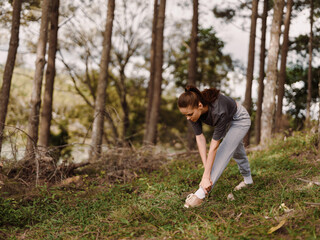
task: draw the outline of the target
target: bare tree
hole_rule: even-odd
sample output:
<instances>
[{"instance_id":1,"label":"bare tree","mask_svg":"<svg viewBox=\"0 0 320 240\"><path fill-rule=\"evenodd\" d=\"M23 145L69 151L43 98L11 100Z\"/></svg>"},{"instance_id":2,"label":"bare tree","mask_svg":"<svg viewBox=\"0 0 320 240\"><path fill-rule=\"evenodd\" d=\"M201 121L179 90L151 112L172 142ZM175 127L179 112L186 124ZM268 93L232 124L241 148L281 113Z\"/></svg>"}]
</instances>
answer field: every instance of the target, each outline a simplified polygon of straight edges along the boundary
<instances>
[{"instance_id":1,"label":"bare tree","mask_svg":"<svg viewBox=\"0 0 320 240\"><path fill-rule=\"evenodd\" d=\"M126 0L123 0L122 3L119 7L119 11L116 12L118 21L116 21L114 27L115 29L114 40L117 44L113 45L113 52L112 56L115 56L115 60L112 61L113 65L113 69L118 69L118 75L113 79L115 84L116 90L118 94L123 113L122 124L122 139L123 143L128 142L129 138L128 134L130 126L129 113L130 115L130 109L128 101L128 91L130 91L128 84L128 78L126 74L127 67L131 62L131 58L136 55L144 43L143 29L145 20L145 14L148 6L139 1L129 4Z\"/></svg>"},{"instance_id":2,"label":"bare tree","mask_svg":"<svg viewBox=\"0 0 320 240\"><path fill-rule=\"evenodd\" d=\"M276 121L276 126L275 131L279 131L281 127L282 117L283 98L284 96L284 89L286 78L286 67L288 50L289 40L289 34L291 15L293 3L293 0L288 0L286 9L287 9L285 17L285 23L284 21L285 28L283 34L283 41L281 49L281 61L279 77L278 89L277 96L278 96L277 100Z\"/></svg>"},{"instance_id":3,"label":"bare tree","mask_svg":"<svg viewBox=\"0 0 320 240\"><path fill-rule=\"evenodd\" d=\"M310 28L309 47L308 45L309 51L309 57L308 76L308 89L307 100L306 119L306 126L309 127L310 127L311 122L310 117L310 112L312 96L312 61L313 43L313 25L314 21L313 17L314 13L314 4L313 0L310 0Z\"/></svg>"},{"instance_id":4,"label":"bare tree","mask_svg":"<svg viewBox=\"0 0 320 240\"><path fill-rule=\"evenodd\" d=\"M100 68L100 73L98 81L97 95L95 103L95 107L93 127L92 134L92 147L90 156L95 159L99 158L101 153L101 147L103 135L104 123L104 117L106 98L106 91L108 79L108 67L110 60L110 55L112 40L111 42L112 36L112 31L114 16L115 4L115 0L109 0L108 3L107 17L104 35L103 44L103 48L101 57Z\"/></svg>"},{"instance_id":5,"label":"bare tree","mask_svg":"<svg viewBox=\"0 0 320 240\"><path fill-rule=\"evenodd\" d=\"M281 29L282 19L284 4L284 0L274 0L274 12L271 29L271 36L269 49L268 53L268 57L267 70L266 75L267 79L264 91L263 104L263 109L261 121L262 126L261 130L261 143L264 144L268 142L271 138L272 133L273 117L275 109L275 98L277 78L277 66L279 53Z\"/></svg>"},{"instance_id":6,"label":"bare tree","mask_svg":"<svg viewBox=\"0 0 320 240\"><path fill-rule=\"evenodd\" d=\"M163 53L163 40L164 36L163 35L165 18L165 14L166 0L160 0L157 24L156 27L156 38L155 51L156 49L155 58L155 66L154 83L152 103L148 107L147 111L150 111L150 118L146 127L146 131L144 141L145 143L149 144L151 143L156 144L157 132L157 127L160 108L161 92L162 77Z\"/></svg>"},{"instance_id":7,"label":"bare tree","mask_svg":"<svg viewBox=\"0 0 320 240\"><path fill-rule=\"evenodd\" d=\"M191 32L190 53L190 58L188 68L188 84L195 85L196 85L197 69L197 58L198 32L198 12L199 4L198 0L193 0L193 9L192 28ZM195 138L192 127L188 122L188 132L187 136L188 142L188 148L190 149L194 149L196 145L195 144Z\"/></svg>"},{"instance_id":8,"label":"bare tree","mask_svg":"<svg viewBox=\"0 0 320 240\"><path fill-rule=\"evenodd\" d=\"M261 41L260 48L259 79L258 97L257 104L257 108L255 120L255 143L258 144L260 143L261 124L262 106L263 97L264 85L265 69L264 71L265 65L265 59L266 51L265 47L266 35L267 26L268 8L269 3L268 5L269 0L264 0L261 29Z\"/></svg>"},{"instance_id":9,"label":"bare tree","mask_svg":"<svg viewBox=\"0 0 320 240\"><path fill-rule=\"evenodd\" d=\"M249 114L250 115L251 115L251 111L252 97L251 98L253 76L254 70L254 65L255 47L256 29L256 25L258 13L258 5L259 1L257 0L253 0L252 3L252 12L251 19L250 38L249 45L248 58L248 62L246 78L246 90L245 95L244 106L247 110ZM244 139L244 142L245 146L248 146L250 142L250 128L247 134Z\"/></svg>"},{"instance_id":10,"label":"bare tree","mask_svg":"<svg viewBox=\"0 0 320 240\"><path fill-rule=\"evenodd\" d=\"M55 66L56 54L58 42L58 31L59 9L59 0L52 0L52 5L50 13L50 20L49 39L48 58L48 62L46 72L46 77L45 90L43 100L43 104L41 116L40 126L39 141L39 145L47 147L49 144L50 129L52 116L53 92L54 87L55 71Z\"/></svg>"},{"instance_id":11,"label":"bare tree","mask_svg":"<svg viewBox=\"0 0 320 240\"><path fill-rule=\"evenodd\" d=\"M42 83L44 68L46 62L45 58L46 52L48 25L50 2L49 0L44 0L42 3L42 10L40 31L39 38L37 46L37 56L35 64L35 70L33 87L30 105L31 107L29 115L28 126L28 134L29 136L27 140L26 152L25 157L29 158L33 158L35 153L34 152L34 148L37 143L38 139L39 118L40 114L41 100L41 95Z\"/></svg>"},{"instance_id":12,"label":"bare tree","mask_svg":"<svg viewBox=\"0 0 320 240\"><path fill-rule=\"evenodd\" d=\"M9 101L12 77L15 63L17 51L19 44L19 40L20 18L21 8L22 2L19 0L14 0L13 2L12 25L11 30L11 34L9 48L5 67L3 77L3 81L0 93L0 154L1 154L3 134Z\"/></svg>"}]
</instances>

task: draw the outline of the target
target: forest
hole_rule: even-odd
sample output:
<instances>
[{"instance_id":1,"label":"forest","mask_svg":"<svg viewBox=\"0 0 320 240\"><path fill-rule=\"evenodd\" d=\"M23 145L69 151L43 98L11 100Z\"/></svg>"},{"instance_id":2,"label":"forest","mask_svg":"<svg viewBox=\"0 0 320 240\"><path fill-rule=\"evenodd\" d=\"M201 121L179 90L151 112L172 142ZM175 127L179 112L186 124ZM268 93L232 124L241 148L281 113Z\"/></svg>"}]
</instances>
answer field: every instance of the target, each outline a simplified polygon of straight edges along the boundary
<instances>
[{"instance_id":1,"label":"forest","mask_svg":"<svg viewBox=\"0 0 320 240\"><path fill-rule=\"evenodd\" d=\"M162 239L166 238L189 239L317 239L320 235L320 174L320 0L229 0L225 1L187 0L132 0L79 0L71 1L49 0L10 0L0 2L0 210L0 239ZM199 211L189 212L181 209L185 198L199 182L203 169L192 127L178 109L177 99L187 85L194 85L200 89L215 88L244 106L251 118L251 127L243 140L253 169L254 186L241 193L232 192L235 198L230 200L232 180L238 179L237 166L232 162L218 183L213 195ZM211 139L214 129L204 125L203 132L207 140ZM239 48L237 42L246 44Z\"/></svg>"}]
</instances>

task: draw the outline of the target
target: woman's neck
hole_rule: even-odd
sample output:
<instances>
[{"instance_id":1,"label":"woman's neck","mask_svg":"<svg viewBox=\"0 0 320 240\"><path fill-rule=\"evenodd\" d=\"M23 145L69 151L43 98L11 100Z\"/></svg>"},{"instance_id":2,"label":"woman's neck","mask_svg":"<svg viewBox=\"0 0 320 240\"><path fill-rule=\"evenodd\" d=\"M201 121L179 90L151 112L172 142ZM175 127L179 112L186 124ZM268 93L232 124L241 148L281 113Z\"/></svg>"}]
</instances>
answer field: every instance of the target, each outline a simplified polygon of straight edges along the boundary
<instances>
[{"instance_id":1,"label":"woman's neck","mask_svg":"<svg viewBox=\"0 0 320 240\"><path fill-rule=\"evenodd\" d=\"M203 109L201 111L201 115L208 112L209 107L207 106L209 105L203 106Z\"/></svg>"}]
</instances>

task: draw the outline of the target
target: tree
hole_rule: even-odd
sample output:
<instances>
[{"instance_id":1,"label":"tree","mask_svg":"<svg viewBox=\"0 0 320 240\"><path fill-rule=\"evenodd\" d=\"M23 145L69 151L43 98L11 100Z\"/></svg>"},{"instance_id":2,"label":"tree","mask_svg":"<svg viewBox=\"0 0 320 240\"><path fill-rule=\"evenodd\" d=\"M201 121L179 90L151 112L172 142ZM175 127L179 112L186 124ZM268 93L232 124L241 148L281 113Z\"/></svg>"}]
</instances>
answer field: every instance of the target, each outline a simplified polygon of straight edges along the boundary
<instances>
[{"instance_id":1,"label":"tree","mask_svg":"<svg viewBox=\"0 0 320 240\"><path fill-rule=\"evenodd\" d=\"M218 88L221 88L222 85L226 85L228 80L228 73L233 70L233 63L230 55L223 53L224 42L216 36L216 32L211 28L199 28L198 33L198 37L197 70L196 85L201 85L210 86ZM172 50L172 56L170 60L170 65L172 65L174 69L172 72L176 81L176 86L180 87L184 87L187 83L188 75L188 65L190 54L190 49L189 47L191 39L183 42L178 50Z\"/></svg>"},{"instance_id":2,"label":"tree","mask_svg":"<svg viewBox=\"0 0 320 240\"><path fill-rule=\"evenodd\" d=\"M145 122L146 128L149 124L151 110L151 107L153 99L154 85L155 66L156 56L156 32L158 17L159 5L158 0L154 0L154 9L153 13L152 30L152 36L150 52L150 74L147 91L147 108ZM147 134L149 132L145 131L144 136L144 142L147 138Z\"/></svg>"},{"instance_id":3,"label":"tree","mask_svg":"<svg viewBox=\"0 0 320 240\"><path fill-rule=\"evenodd\" d=\"M276 121L276 126L275 130L278 131L280 130L282 118L282 109L283 105L284 89L286 78L286 68L289 40L289 34L291 15L293 3L293 0L288 0L286 9L287 9L284 22L285 28L283 34L283 41L281 49L281 61L279 77L279 81L277 95L278 96L277 100Z\"/></svg>"},{"instance_id":4,"label":"tree","mask_svg":"<svg viewBox=\"0 0 320 240\"><path fill-rule=\"evenodd\" d=\"M190 57L188 69L188 84L192 85L196 85L197 69L197 55L198 35L198 11L199 5L198 0L193 0L193 13L192 24L190 48ZM188 123L188 137L187 135L188 143L188 148L192 150L195 146L195 139L193 131L191 124Z\"/></svg>"},{"instance_id":5,"label":"tree","mask_svg":"<svg viewBox=\"0 0 320 240\"><path fill-rule=\"evenodd\" d=\"M53 0L51 9L50 14L50 20L49 39L48 58L48 62L46 72L46 77L45 90L43 100L43 104L41 116L40 126L39 141L39 145L43 146L48 147L49 144L50 130L52 115L53 93L54 82L55 76L55 68L56 54L58 42L58 33L59 11L59 0Z\"/></svg>"},{"instance_id":6,"label":"tree","mask_svg":"<svg viewBox=\"0 0 320 240\"><path fill-rule=\"evenodd\" d=\"M157 132L157 126L159 114L160 107L161 93L162 73L163 55L163 40L164 36L163 35L165 18L165 14L166 0L160 0L159 10L157 16L156 34L155 39L155 68L154 79L152 104L148 105L147 112L150 111L148 124L146 126L146 130L144 140L145 144L156 144Z\"/></svg>"},{"instance_id":7,"label":"tree","mask_svg":"<svg viewBox=\"0 0 320 240\"><path fill-rule=\"evenodd\" d=\"M268 142L271 138L272 132L273 119L273 115L275 108L275 99L277 76L277 67L280 41L282 19L284 4L284 0L274 0L274 11L271 29L270 44L268 53L268 57L267 70L266 75L267 79L264 91L263 104L263 110L261 120L262 125L261 138L261 143L264 144Z\"/></svg>"},{"instance_id":8,"label":"tree","mask_svg":"<svg viewBox=\"0 0 320 240\"><path fill-rule=\"evenodd\" d=\"M14 0L13 2L12 25L11 30L11 34L9 48L5 67L3 77L3 81L0 93L0 154L1 154L3 134L7 112L9 101L10 92L12 76L14 68L16 57L17 51L19 44L19 39L20 19L22 2L19 0Z\"/></svg>"},{"instance_id":9,"label":"tree","mask_svg":"<svg viewBox=\"0 0 320 240\"><path fill-rule=\"evenodd\" d=\"M40 31L39 38L37 46L37 56L35 64L35 70L33 87L30 105L31 106L28 123L28 135L27 142L25 158L34 158L35 154L34 149L36 146L38 139L39 117L40 113L41 101L41 93L43 74L45 64L45 60L47 40L48 25L48 21L50 2L49 0L44 0L42 3L42 10Z\"/></svg>"},{"instance_id":10,"label":"tree","mask_svg":"<svg viewBox=\"0 0 320 240\"><path fill-rule=\"evenodd\" d=\"M100 73L98 81L97 96L95 103L94 122L93 121L92 138L91 156L95 159L99 158L101 153L101 147L103 134L104 124L104 117L106 97L106 92L108 77L108 67L110 60L110 55L112 40L111 42L112 36L112 31L114 16L115 4L115 0L109 0L108 3L107 18L105 28L103 43L103 47L100 64Z\"/></svg>"},{"instance_id":11,"label":"tree","mask_svg":"<svg viewBox=\"0 0 320 240\"><path fill-rule=\"evenodd\" d=\"M259 81L258 94L257 107L255 119L255 143L258 144L260 143L261 124L262 106L263 97L264 85L265 69L264 71L265 65L265 56L266 52L265 48L266 34L267 27L268 7L269 3L268 5L269 0L264 0L263 12L262 16L261 33L260 55L259 68Z\"/></svg>"},{"instance_id":12,"label":"tree","mask_svg":"<svg viewBox=\"0 0 320 240\"><path fill-rule=\"evenodd\" d=\"M118 73L112 79L117 93L119 97L123 113L122 124L122 141L127 143L130 138L129 134L130 122L129 116L130 114L130 105L128 101L128 96L130 92L129 79L126 73L127 68L132 64L132 57L138 55L140 49L144 44L144 31L145 18L147 6L140 1L129 4L127 1L123 0L118 9L120 10L116 18L117 20L115 26L114 41L112 55L114 58L112 62L113 68L117 70Z\"/></svg>"},{"instance_id":13,"label":"tree","mask_svg":"<svg viewBox=\"0 0 320 240\"><path fill-rule=\"evenodd\" d=\"M320 147L320 112L319 110L318 117L318 150ZM320 110L320 82L319 80L318 87L318 96L319 98L318 102L319 108ZM318 74L320 75L320 71Z\"/></svg>"},{"instance_id":14,"label":"tree","mask_svg":"<svg viewBox=\"0 0 320 240\"><path fill-rule=\"evenodd\" d=\"M251 114L251 109L252 101L251 94L252 90L252 86L254 67L255 44L256 34L256 25L258 13L258 5L259 1L257 0L252 0L252 12L251 19L250 38L249 42L248 61L246 79L246 90L245 95L244 106L247 110L249 114L250 116ZM244 139L244 142L245 146L248 146L250 142L250 128Z\"/></svg>"},{"instance_id":15,"label":"tree","mask_svg":"<svg viewBox=\"0 0 320 240\"><path fill-rule=\"evenodd\" d=\"M307 99L306 118L306 123L307 127L310 127L310 113L311 103L312 93L311 95L312 87L312 61L313 43L313 25L314 21L313 17L314 13L314 5L313 0L310 0L310 33L308 51L309 49L309 59L308 64L309 62L308 73L308 90Z\"/></svg>"}]
</instances>

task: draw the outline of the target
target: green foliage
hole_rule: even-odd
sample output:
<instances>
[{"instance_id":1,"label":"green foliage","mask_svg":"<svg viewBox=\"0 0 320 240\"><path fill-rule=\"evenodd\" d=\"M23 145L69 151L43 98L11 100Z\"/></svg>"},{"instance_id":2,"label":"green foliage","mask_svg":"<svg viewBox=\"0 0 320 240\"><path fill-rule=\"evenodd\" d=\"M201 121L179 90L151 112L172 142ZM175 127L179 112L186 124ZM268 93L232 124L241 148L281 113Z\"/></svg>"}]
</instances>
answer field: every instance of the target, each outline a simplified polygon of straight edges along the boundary
<instances>
[{"instance_id":1,"label":"green foliage","mask_svg":"<svg viewBox=\"0 0 320 240\"><path fill-rule=\"evenodd\" d=\"M213 87L217 87L221 86L223 80L228 80L227 75L229 71L233 70L233 66L231 58L229 55L225 55L222 51L224 46L224 42L217 37L215 32L213 28L199 28L198 37L198 45L197 68L197 84L201 84L206 85ZM173 51L173 57L170 61L170 63L174 68L173 74L176 80L176 86L184 86L187 84L188 72L188 66L190 50L189 51L190 39L182 44L178 51Z\"/></svg>"},{"instance_id":2,"label":"green foliage","mask_svg":"<svg viewBox=\"0 0 320 240\"><path fill-rule=\"evenodd\" d=\"M44 186L23 198L9 197L0 197L0 208L2 215L0 219L0 236L6 239L16 239L22 236L27 239L94 239L98 238L117 239L162 239L167 238L184 239L317 239L320 235L320 212L317 207L306 203L319 203L319 185L309 185L298 178L316 181L320 181L317 163L316 135L294 132L295 136L286 139L280 138L274 138L268 150L253 152L249 156L254 182L252 187L233 193L232 188L241 180L237 165L232 160L222 175L204 205L196 209L186 209L182 207L187 194L196 189L199 183L203 169L199 155L190 155L179 158L151 173L147 174L141 173L137 179L128 183L109 185L97 185L94 179L89 179L87 175L83 176L83 183L81 187L73 185L63 188L48 188ZM277 226L283 218L286 222L280 229L270 234L267 232L273 227ZM227 201L227 195L232 192L235 197L235 201ZM100 174L97 179L103 179L106 174Z\"/></svg>"},{"instance_id":3,"label":"green foliage","mask_svg":"<svg viewBox=\"0 0 320 240\"><path fill-rule=\"evenodd\" d=\"M287 101L289 106L292 106L288 109L287 113L294 118L293 127L295 129L303 127L303 122L305 118L304 110L306 109L307 98L308 80L308 69L303 67L302 64L298 64L292 65L287 69L286 74L286 82L285 97ZM318 93L318 87L320 67L312 69L312 101L315 102L317 101ZM297 83L303 83L303 86L295 85Z\"/></svg>"}]
</instances>

